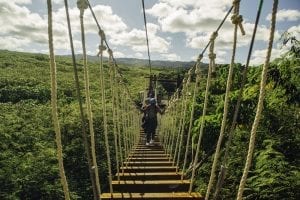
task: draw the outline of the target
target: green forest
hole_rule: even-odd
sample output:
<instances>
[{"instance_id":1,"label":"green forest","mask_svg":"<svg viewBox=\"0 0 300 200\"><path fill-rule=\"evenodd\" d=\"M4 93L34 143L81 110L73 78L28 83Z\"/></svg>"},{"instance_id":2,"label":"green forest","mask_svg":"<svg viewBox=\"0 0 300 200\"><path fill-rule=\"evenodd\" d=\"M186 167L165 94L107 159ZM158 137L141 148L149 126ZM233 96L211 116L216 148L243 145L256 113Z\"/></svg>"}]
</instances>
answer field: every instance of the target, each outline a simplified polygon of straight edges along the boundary
<instances>
[{"instance_id":1,"label":"green forest","mask_svg":"<svg viewBox=\"0 0 300 200\"><path fill-rule=\"evenodd\" d=\"M49 59L48 55L16 52L1 50L0 57L0 199L7 200L24 199L65 199L60 181L56 153L55 135L52 121L50 100L51 96ZM244 194L244 198L248 200L288 199L293 200L300 199L300 75L300 65L299 54L292 49L288 54L272 61L269 68L263 114L257 134L255 153ZM60 56L56 57L58 85L58 111L61 128L65 169L72 199L92 199L92 188L80 132L81 128L78 104L74 83L72 62L71 58ZM241 108L233 138L229 156L227 176L220 194L220 199L235 199L243 169L249 141L251 127L254 119L259 92L260 77L262 66L254 66L249 69L245 90L243 94ZM196 174L195 190L204 195L208 183L214 152L221 124L228 69L228 65L218 65L212 81L200 160L203 161ZM107 168L107 162L105 152L99 82L98 61L88 62L90 69L90 86L96 138L96 150L102 191L108 191ZM140 92L145 90L149 69L143 66L135 67L120 65L120 71L136 105L140 105L141 99ZM201 80L199 90L196 101L192 133L194 137L198 134L202 112L206 80L204 76ZM234 68L234 72L228 120L230 125L241 80L243 65L237 63ZM176 78L178 74L183 77L188 69L177 69L157 67L153 66L152 73L163 78ZM160 94L165 96L170 92L174 91L174 86L162 84L158 86ZM77 59L82 93L84 89L82 60ZM112 171L116 173L114 152L112 149ZM113 150L112 127L109 139ZM108 64L104 61L104 68L108 74ZM189 121L185 121L185 129L188 129ZM207 66L203 65L203 72L207 72ZM191 112L191 101L190 103L187 112ZM109 120L110 127L113 121Z\"/></svg>"}]
</instances>

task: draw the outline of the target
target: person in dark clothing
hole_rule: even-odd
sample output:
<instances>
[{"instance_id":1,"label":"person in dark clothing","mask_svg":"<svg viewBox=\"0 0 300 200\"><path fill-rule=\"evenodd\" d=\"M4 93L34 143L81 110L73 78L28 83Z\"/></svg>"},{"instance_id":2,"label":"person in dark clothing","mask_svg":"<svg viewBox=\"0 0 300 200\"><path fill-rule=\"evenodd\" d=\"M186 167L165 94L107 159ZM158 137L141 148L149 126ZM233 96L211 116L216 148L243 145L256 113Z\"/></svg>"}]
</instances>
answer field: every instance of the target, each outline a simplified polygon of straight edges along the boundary
<instances>
[{"instance_id":1,"label":"person in dark clothing","mask_svg":"<svg viewBox=\"0 0 300 200\"><path fill-rule=\"evenodd\" d=\"M154 141L155 132L157 127L157 115L158 111L161 115L162 114L162 110L160 108L156 103L156 102L155 98L151 98L148 105L145 105L142 109L142 110L144 113L144 122L143 127L146 134L146 145L152 144Z\"/></svg>"}]
</instances>

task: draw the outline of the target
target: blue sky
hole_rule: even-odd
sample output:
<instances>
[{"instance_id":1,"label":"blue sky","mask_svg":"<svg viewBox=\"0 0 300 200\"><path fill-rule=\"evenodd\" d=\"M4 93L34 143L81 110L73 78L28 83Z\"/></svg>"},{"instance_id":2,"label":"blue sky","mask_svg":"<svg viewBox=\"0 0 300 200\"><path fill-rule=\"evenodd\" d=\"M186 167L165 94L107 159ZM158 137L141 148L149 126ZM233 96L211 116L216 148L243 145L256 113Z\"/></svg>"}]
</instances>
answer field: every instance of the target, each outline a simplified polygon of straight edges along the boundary
<instances>
[{"instance_id":1,"label":"blue sky","mask_svg":"<svg viewBox=\"0 0 300 200\"><path fill-rule=\"evenodd\" d=\"M211 33L218 25L231 5L233 0L145 0L146 14L147 16L151 57L154 60L172 60L187 61L194 60L207 43ZM0 49L19 51L48 53L47 34L47 9L46 0L0 0ZM90 0L98 19L106 34L110 46L113 50L115 57L147 58L146 44L141 0ZM300 0L279 0L278 20L276 25L275 42L273 46L273 58L280 56L287 49L280 47L278 40L281 34L287 30L291 32L300 40ZM250 40L259 0L241 0L240 14L244 17L244 27L246 31L246 36L239 36L237 58L237 62L244 63ZM55 50L56 54L70 54L63 0L53 0L54 8L53 12L54 20L54 26ZM268 16L271 12L273 0L265 0L251 63L258 64L263 62L268 39L270 22ZM231 51L233 32L233 27L229 18L220 31L216 43L217 63L228 63L231 55ZM85 11L85 17L87 44L87 50L90 55L97 55L99 41L98 31L89 11ZM69 1L73 33L75 41L76 53L81 53L79 14L76 4L76 0ZM207 56L203 59L207 63Z\"/></svg>"}]
</instances>

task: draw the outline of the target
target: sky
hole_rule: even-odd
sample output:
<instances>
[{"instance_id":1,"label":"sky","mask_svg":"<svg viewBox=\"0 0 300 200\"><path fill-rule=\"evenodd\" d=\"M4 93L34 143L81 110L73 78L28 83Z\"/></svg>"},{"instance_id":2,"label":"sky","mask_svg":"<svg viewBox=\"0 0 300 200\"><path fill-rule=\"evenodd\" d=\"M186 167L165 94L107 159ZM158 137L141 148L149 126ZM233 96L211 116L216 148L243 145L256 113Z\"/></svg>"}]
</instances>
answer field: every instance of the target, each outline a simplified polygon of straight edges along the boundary
<instances>
[{"instance_id":1,"label":"sky","mask_svg":"<svg viewBox=\"0 0 300 200\"><path fill-rule=\"evenodd\" d=\"M218 26L232 4L232 0L144 0L145 4L151 59L156 60L187 61L195 61L208 42L211 34ZM142 4L142 0L89 0L91 4L99 22L106 35L108 43L114 53L114 57L122 57L148 59L147 53ZM0 0L0 49L16 51L42 53L48 54L47 15L47 0ZM291 32L300 41L300 0L279 0L275 37L272 53L272 59L278 57L288 50L288 46L283 48L279 40L282 33L286 31ZM238 48L235 62L245 63L258 6L260 0L241 0L240 13L243 17L243 26L246 32L245 37L238 31ZM53 6L54 46L56 55L71 54L68 35L64 4L64 0L52 0ZM270 17L273 0L265 0L250 64L261 64L264 60L269 37ZM222 27L216 40L215 52L217 56L216 63L229 63L232 52L233 26L229 17ZM85 10L84 19L86 33L87 51L89 55L97 55L100 42L97 27L89 10ZM79 11L76 5L77 0L69 0L69 8L76 54L82 53L80 30ZM207 53L202 61L208 62Z\"/></svg>"}]
</instances>

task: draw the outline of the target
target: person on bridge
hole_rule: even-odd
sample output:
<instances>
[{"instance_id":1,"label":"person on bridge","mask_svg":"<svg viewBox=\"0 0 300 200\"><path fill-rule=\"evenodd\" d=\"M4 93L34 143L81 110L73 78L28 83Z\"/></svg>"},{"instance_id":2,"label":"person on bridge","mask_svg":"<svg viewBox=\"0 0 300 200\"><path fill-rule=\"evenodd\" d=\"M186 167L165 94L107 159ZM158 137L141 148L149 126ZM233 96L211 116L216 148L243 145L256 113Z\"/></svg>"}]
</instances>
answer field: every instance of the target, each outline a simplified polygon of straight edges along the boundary
<instances>
[{"instance_id":1,"label":"person on bridge","mask_svg":"<svg viewBox=\"0 0 300 200\"><path fill-rule=\"evenodd\" d=\"M156 100L155 98L151 98L149 101L149 104L148 104L141 108L144 113L144 120L143 127L146 134L146 145L153 144L154 142L155 133L157 126L157 113L163 114L161 113L163 113L159 106L157 105Z\"/></svg>"}]
</instances>

